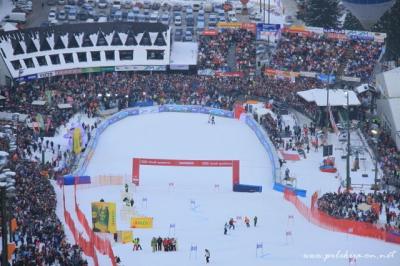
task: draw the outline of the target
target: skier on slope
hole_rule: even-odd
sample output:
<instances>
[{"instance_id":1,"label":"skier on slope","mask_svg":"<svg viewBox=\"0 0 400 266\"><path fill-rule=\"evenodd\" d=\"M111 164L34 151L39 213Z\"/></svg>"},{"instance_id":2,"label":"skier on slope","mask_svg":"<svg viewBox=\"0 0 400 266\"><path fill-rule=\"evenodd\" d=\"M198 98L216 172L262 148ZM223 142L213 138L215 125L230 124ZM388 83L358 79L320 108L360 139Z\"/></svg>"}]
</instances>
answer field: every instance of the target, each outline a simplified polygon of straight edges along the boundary
<instances>
[{"instance_id":1,"label":"skier on slope","mask_svg":"<svg viewBox=\"0 0 400 266\"><path fill-rule=\"evenodd\" d=\"M215 125L215 118L212 114L211 119L211 124L214 125Z\"/></svg>"},{"instance_id":2,"label":"skier on slope","mask_svg":"<svg viewBox=\"0 0 400 266\"><path fill-rule=\"evenodd\" d=\"M224 228L224 235L227 235L228 225L228 223L225 223Z\"/></svg>"},{"instance_id":3,"label":"skier on slope","mask_svg":"<svg viewBox=\"0 0 400 266\"><path fill-rule=\"evenodd\" d=\"M205 249L205 253L206 263L209 263L210 255L210 253L208 249Z\"/></svg>"}]
</instances>

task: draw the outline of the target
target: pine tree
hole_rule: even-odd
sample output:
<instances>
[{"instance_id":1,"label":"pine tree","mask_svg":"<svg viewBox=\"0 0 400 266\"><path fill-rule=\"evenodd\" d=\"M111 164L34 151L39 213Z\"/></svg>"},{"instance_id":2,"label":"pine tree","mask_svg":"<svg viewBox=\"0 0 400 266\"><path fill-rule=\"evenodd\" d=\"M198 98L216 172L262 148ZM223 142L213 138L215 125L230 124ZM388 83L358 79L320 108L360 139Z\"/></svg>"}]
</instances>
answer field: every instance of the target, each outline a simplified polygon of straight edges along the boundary
<instances>
[{"instance_id":1,"label":"pine tree","mask_svg":"<svg viewBox=\"0 0 400 266\"><path fill-rule=\"evenodd\" d=\"M387 33L386 44L387 42L387 55L394 59L400 59L400 4L400 0L397 0L391 9L385 13L377 23L371 30L372 31L382 32Z\"/></svg>"},{"instance_id":2,"label":"pine tree","mask_svg":"<svg viewBox=\"0 0 400 266\"><path fill-rule=\"evenodd\" d=\"M343 26L343 29L350 30L357 30L361 31L365 30L358 19L350 12L347 12Z\"/></svg>"},{"instance_id":3,"label":"pine tree","mask_svg":"<svg viewBox=\"0 0 400 266\"><path fill-rule=\"evenodd\" d=\"M340 14L339 4L338 0L308 0L305 6L304 15L304 20L306 25L327 28L338 28L339 24L339 20Z\"/></svg>"}]
</instances>

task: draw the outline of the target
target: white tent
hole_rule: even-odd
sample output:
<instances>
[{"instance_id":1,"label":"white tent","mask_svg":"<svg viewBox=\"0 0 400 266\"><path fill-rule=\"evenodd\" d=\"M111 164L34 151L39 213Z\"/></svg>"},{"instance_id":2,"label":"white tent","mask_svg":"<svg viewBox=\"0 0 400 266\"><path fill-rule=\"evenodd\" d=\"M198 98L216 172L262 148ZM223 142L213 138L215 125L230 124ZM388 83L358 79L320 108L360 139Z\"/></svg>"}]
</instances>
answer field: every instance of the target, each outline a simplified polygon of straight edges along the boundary
<instances>
[{"instance_id":1,"label":"white tent","mask_svg":"<svg viewBox=\"0 0 400 266\"><path fill-rule=\"evenodd\" d=\"M399 85L400 75L400 67L394 69L378 74L376 77L377 88L379 89L384 96L389 98L396 97L400 97L400 89Z\"/></svg>"},{"instance_id":2,"label":"white tent","mask_svg":"<svg viewBox=\"0 0 400 266\"><path fill-rule=\"evenodd\" d=\"M170 63L171 69L180 70L182 69L187 70L190 65L196 65L197 63L198 51L198 43L192 42L173 42L171 49Z\"/></svg>"},{"instance_id":3,"label":"white tent","mask_svg":"<svg viewBox=\"0 0 400 266\"><path fill-rule=\"evenodd\" d=\"M390 129L391 136L396 143L397 148L400 149L400 67L378 74L376 77L377 90L378 88L382 94L382 98L377 100L377 110L378 114L386 127Z\"/></svg>"},{"instance_id":4,"label":"white tent","mask_svg":"<svg viewBox=\"0 0 400 266\"><path fill-rule=\"evenodd\" d=\"M349 92L349 105L353 106L356 105L360 105L360 101L358 99L356 95L353 91L347 91L340 89L329 89L329 106L347 106L347 97L345 92ZM318 106L327 106L327 89L309 89L311 90L297 92L298 95L308 102L314 102Z\"/></svg>"},{"instance_id":5,"label":"white tent","mask_svg":"<svg viewBox=\"0 0 400 266\"><path fill-rule=\"evenodd\" d=\"M355 91L359 94L365 92L369 90L369 87L367 83L363 84L361 84L361 85L355 88Z\"/></svg>"},{"instance_id":6,"label":"white tent","mask_svg":"<svg viewBox=\"0 0 400 266\"><path fill-rule=\"evenodd\" d=\"M17 25L17 23L12 23L8 22L3 25L3 30L6 31L11 31L18 30Z\"/></svg>"}]
</instances>

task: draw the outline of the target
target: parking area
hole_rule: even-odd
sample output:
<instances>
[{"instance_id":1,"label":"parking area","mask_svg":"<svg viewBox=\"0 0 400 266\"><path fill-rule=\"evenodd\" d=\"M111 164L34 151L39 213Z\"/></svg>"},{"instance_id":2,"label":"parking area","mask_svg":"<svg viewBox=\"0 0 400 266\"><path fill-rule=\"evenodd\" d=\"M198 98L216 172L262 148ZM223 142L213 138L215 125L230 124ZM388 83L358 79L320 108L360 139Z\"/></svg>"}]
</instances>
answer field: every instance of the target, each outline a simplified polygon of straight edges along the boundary
<instances>
[{"instance_id":1,"label":"parking area","mask_svg":"<svg viewBox=\"0 0 400 266\"><path fill-rule=\"evenodd\" d=\"M199 32L208 29L214 29L218 22L261 22L261 16L258 12L257 8L244 10L242 5L239 1L234 3L226 2L224 4L208 2L198 2L188 3L184 1L180 2L168 2L121 0L32 0L34 12L31 12L27 17L27 21L24 27L30 27L45 26L68 23L120 21L133 22L147 22L154 23L159 22L171 26L174 41L196 41Z\"/></svg>"}]
</instances>

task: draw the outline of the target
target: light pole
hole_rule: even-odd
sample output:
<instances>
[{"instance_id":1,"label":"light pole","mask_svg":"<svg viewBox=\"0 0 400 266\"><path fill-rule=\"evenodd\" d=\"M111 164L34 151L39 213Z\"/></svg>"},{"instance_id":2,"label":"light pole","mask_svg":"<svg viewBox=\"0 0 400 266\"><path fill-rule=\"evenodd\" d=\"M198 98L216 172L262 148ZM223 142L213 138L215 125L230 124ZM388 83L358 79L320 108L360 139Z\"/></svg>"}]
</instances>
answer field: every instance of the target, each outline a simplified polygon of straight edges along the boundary
<instances>
[{"instance_id":1,"label":"light pole","mask_svg":"<svg viewBox=\"0 0 400 266\"><path fill-rule=\"evenodd\" d=\"M6 183L1 182L0 185L1 197L0 195L1 203L1 215L2 241L2 250L1 257L2 255L1 261L1 265L8 265L8 250L7 238L8 234L7 229L6 208Z\"/></svg>"},{"instance_id":2,"label":"light pole","mask_svg":"<svg viewBox=\"0 0 400 266\"><path fill-rule=\"evenodd\" d=\"M378 174L378 138L379 131L375 129L372 129L371 132L374 137L374 149L375 165L375 169L374 183L375 185L374 192L375 194L377 190Z\"/></svg>"},{"instance_id":3,"label":"light pole","mask_svg":"<svg viewBox=\"0 0 400 266\"><path fill-rule=\"evenodd\" d=\"M265 14L265 7L266 3L265 5L265 0L263 0L263 23L267 22L266 21Z\"/></svg>"},{"instance_id":4,"label":"light pole","mask_svg":"<svg viewBox=\"0 0 400 266\"><path fill-rule=\"evenodd\" d=\"M346 91L345 93L347 100L347 148L346 167L346 190L350 192L351 186L350 167L350 125L350 116L349 97L349 91Z\"/></svg>"},{"instance_id":5,"label":"light pole","mask_svg":"<svg viewBox=\"0 0 400 266\"><path fill-rule=\"evenodd\" d=\"M15 193L15 178L14 180L15 172L6 172L1 174L0 175L0 190L1 196L0 194L1 210L1 218L2 238L2 242L1 265L8 265L8 239L7 241L8 234L8 230L7 232L8 227L7 206L6 202L8 197L13 197Z\"/></svg>"}]
</instances>

